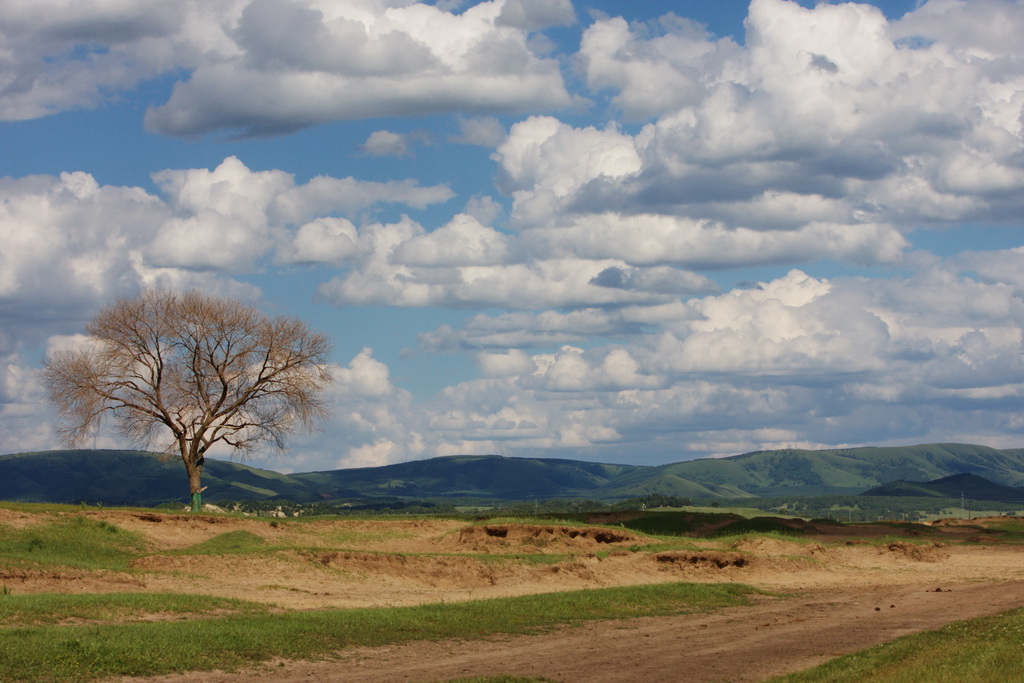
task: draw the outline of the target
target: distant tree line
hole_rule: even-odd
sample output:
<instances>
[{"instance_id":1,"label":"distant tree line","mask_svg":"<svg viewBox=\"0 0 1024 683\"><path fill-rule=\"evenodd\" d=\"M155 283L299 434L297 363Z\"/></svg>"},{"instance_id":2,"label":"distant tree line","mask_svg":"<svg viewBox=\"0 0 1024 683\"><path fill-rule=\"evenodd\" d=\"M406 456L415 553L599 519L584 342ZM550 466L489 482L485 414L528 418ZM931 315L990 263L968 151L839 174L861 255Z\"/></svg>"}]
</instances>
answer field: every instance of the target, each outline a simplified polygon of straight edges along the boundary
<instances>
[{"instance_id":1,"label":"distant tree line","mask_svg":"<svg viewBox=\"0 0 1024 683\"><path fill-rule=\"evenodd\" d=\"M737 507L760 509L766 516L789 515L812 519L828 519L840 522L860 522L886 520L917 521L925 516L958 515L963 513L960 499L925 497L838 496L719 499L696 499L660 494L652 494L616 502L581 499L549 499L529 501L512 501L472 498L417 500L389 497L344 501L297 502L279 499L261 500L220 500L217 505L224 510L263 516L331 516L389 514L519 516L554 516L603 512L688 507L730 508ZM963 503L967 511L994 511L1003 514L1014 514L1017 508L1013 504L965 499Z\"/></svg>"},{"instance_id":2,"label":"distant tree line","mask_svg":"<svg viewBox=\"0 0 1024 683\"><path fill-rule=\"evenodd\" d=\"M449 503L441 503L430 501L411 501L395 499L384 499L354 503L318 502L305 503L279 499L265 500L245 500L237 501L221 499L216 505L225 510L260 516L321 516L363 514L370 512L385 514L390 512L409 514L451 514L457 512L456 505Z\"/></svg>"},{"instance_id":3,"label":"distant tree line","mask_svg":"<svg viewBox=\"0 0 1024 683\"><path fill-rule=\"evenodd\" d=\"M489 515L508 515L519 516L601 512L606 511L637 510L689 506L692 499L660 494L653 494L614 503L587 499L549 499L530 501L510 501L487 499L410 500L397 498L360 499L342 503L337 501L297 502L282 499L242 500L220 499L216 505L225 510L263 516L322 516L376 513L427 514L456 514L463 512L470 514L485 512Z\"/></svg>"}]
</instances>

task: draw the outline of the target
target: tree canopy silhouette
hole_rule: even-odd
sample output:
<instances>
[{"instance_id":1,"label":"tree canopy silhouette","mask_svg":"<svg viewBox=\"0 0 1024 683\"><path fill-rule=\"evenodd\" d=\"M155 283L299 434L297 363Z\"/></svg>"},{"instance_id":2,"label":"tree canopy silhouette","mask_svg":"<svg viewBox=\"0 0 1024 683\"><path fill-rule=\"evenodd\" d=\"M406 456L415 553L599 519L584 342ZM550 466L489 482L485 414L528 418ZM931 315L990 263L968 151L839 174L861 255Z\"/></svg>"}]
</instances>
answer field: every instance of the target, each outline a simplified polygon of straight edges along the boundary
<instances>
[{"instance_id":1,"label":"tree canopy silhouette","mask_svg":"<svg viewBox=\"0 0 1024 683\"><path fill-rule=\"evenodd\" d=\"M76 348L54 352L47 360L43 372L50 399L63 419L57 433L72 446L84 443L106 415L111 415L120 433L139 445L161 444L163 452L179 454L187 471L193 511L201 510L202 476L205 453L218 442L245 453L266 445L283 450L286 437L300 429L307 429L327 415L321 394L331 380L326 364L331 345L327 337L312 331L299 319L284 316L271 318L249 304L192 291L184 294L148 289L135 299L122 299L102 309L87 326L88 342Z\"/></svg>"}]
</instances>

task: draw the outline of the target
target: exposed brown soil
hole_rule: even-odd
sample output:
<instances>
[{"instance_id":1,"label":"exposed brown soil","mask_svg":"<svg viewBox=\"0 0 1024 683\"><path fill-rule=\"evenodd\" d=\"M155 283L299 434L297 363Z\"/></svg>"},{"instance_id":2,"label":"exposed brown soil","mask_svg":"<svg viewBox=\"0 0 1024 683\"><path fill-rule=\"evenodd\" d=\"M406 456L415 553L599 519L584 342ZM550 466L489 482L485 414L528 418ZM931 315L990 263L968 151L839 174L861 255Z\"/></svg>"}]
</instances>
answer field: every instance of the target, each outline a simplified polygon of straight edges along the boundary
<instances>
[{"instance_id":1,"label":"exposed brown soil","mask_svg":"<svg viewBox=\"0 0 1024 683\"><path fill-rule=\"evenodd\" d=\"M278 683L323 682L392 683L398 681L434 681L498 675L535 676L565 683L632 683L636 681L758 681L817 665L842 654L853 652L914 632L936 628L951 621L990 614L1024 604L1024 583L954 585L939 592L917 586L895 585L808 591L795 598L768 601L749 607L731 608L710 614L592 623L539 636L500 637L479 641L420 642L391 647L358 649L327 662L276 662L268 666L233 674L196 673L145 680L151 683L240 683L257 678Z\"/></svg>"},{"instance_id":2,"label":"exposed brown soil","mask_svg":"<svg viewBox=\"0 0 1024 683\"><path fill-rule=\"evenodd\" d=\"M329 662L274 662L272 666L233 674L192 673L154 679L165 682L228 681L434 681L460 677L506 674L544 676L557 681L715 680L752 681L792 671L905 634L961 619L1024 606L1024 546L999 542L999 534L971 525L918 526L900 534L916 541L884 540L891 526L814 527L805 541L753 535L735 543L691 538L672 550L646 550L647 537L618 527L496 524L472 525L453 520L347 520L295 523L206 515L177 515L125 510L74 512L144 535L151 552L136 561L132 572L0 570L0 580L13 592L73 592L180 591L185 583L192 592L264 602L282 609L390 606L499 597L584 588L677 581L742 583L789 595L711 614L592 623L535 636L490 638L479 641L420 643L343 652ZM175 553L228 532L247 532L266 540L267 553L213 555ZM40 523L46 516L0 510L0 529ZM550 562L523 561L523 556L550 556Z\"/></svg>"}]
</instances>

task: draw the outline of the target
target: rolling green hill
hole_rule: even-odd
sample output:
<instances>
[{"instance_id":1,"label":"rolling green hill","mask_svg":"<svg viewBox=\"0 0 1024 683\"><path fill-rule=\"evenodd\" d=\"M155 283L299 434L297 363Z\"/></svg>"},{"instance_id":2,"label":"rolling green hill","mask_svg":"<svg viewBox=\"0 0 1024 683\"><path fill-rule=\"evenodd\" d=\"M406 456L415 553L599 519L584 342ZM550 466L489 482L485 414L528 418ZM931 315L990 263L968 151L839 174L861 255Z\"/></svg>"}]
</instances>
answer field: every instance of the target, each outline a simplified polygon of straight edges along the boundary
<instances>
[{"instance_id":1,"label":"rolling green hill","mask_svg":"<svg viewBox=\"0 0 1024 683\"><path fill-rule=\"evenodd\" d=\"M78 503L83 502L117 505L149 505L188 500L188 487L184 468L178 458L166 459L159 454L137 451L95 450L66 450L0 456L0 500L28 502ZM208 488L204 494L208 501L278 498L300 501L312 500L312 495L304 484L292 480L289 476L236 463L207 459L203 481Z\"/></svg>"},{"instance_id":2,"label":"rolling green hill","mask_svg":"<svg viewBox=\"0 0 1024 683\"><path fill-rule=\"evenodd\" d=\"M904 496L954 498L962 497L974 501L995 501L1017 503L1024 503L1024 487L1007 487L973 474L958 474L927 482L901 481L890 482L867 491L862 495L881 496Z\"/></svg>"},{"instance_id":3,"label":"rolling green hill","mask_svg":"<svg viewBox=\"0 0 1024 683\"><path fill-rule=\"evenodd\" d=\"M626 472L651 469L642 466L611 465L568 460L514 458L489 455L485 456L449 456L369 468L358 468L291 475L320 492L329 494L333 497L358 496L400 496L426 498L447 496L490 497L518 500L541 498L590 496L608 486Z\"/></svg>"},{"instance_id":4,"label":"rolling green hill","mask_svg":"<svg viewBox=\"0 0 1024 683\"><path fill-rule=\"evenodd\" d=\"M493 455L443 457L378 467L290 474L284 474L227 461L208 459L204 475L205 500L267 500L359 502L385 498L416 500L457 497L520 500L555 498L586 498L611 501L657 494L687 498L724 498L837 495L858 494L890 482L934 482L953 475L973 474L1005 487L1024 486L1024 449L1002 451L981 446L958 444L933 444L916 446L812 451L791 449L749 453L726 458L689 461L660 466L615 465L560 459L511 458ZM155 454L135 451L78 450L0 455L0 499L30 502L94 502L148 505L187 500L185 472L178 459L163 460Z\"/></svg>"},{"instance_id":5,"label":"rolling green hill","mask_svg":"<svg viewBox=\"0 0 1024 683\"><path fill-rule=\"evenodd\" d=\"M982 446L959 444L930 444L907 447L870 447L814 451L791 449L755 452L719 459L703 459L662 466L658 470L690 481L734 487L750 495L764 496L857 494L881 484L896 480L928 481L956 474L972 473L1007 486L1024 486L1024 450L1002 451Z\"/></svg>"}]
</instances>

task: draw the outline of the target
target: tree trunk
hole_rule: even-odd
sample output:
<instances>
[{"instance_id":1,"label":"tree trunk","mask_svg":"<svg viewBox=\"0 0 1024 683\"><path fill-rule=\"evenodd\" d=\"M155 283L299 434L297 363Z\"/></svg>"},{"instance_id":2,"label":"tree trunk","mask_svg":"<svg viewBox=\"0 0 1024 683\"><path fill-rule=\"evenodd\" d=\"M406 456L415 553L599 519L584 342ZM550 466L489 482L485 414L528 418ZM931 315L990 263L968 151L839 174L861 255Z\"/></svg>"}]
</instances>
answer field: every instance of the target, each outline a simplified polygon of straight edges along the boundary
<instances>
[{"instance_id":1,"label":"tree trunk","mask_svg":"<svg viewBox=\"0 0 1024 683\"><path fill-rule=\"evenodd\" d=\"M194 462L184 457L186 468L188 475L191 498L191 512L196 513L202 511L202 498L201 494L204 489L201 484L201 479L204 462L204 458L200 455Z\"/></svg>"}]
</instances>

